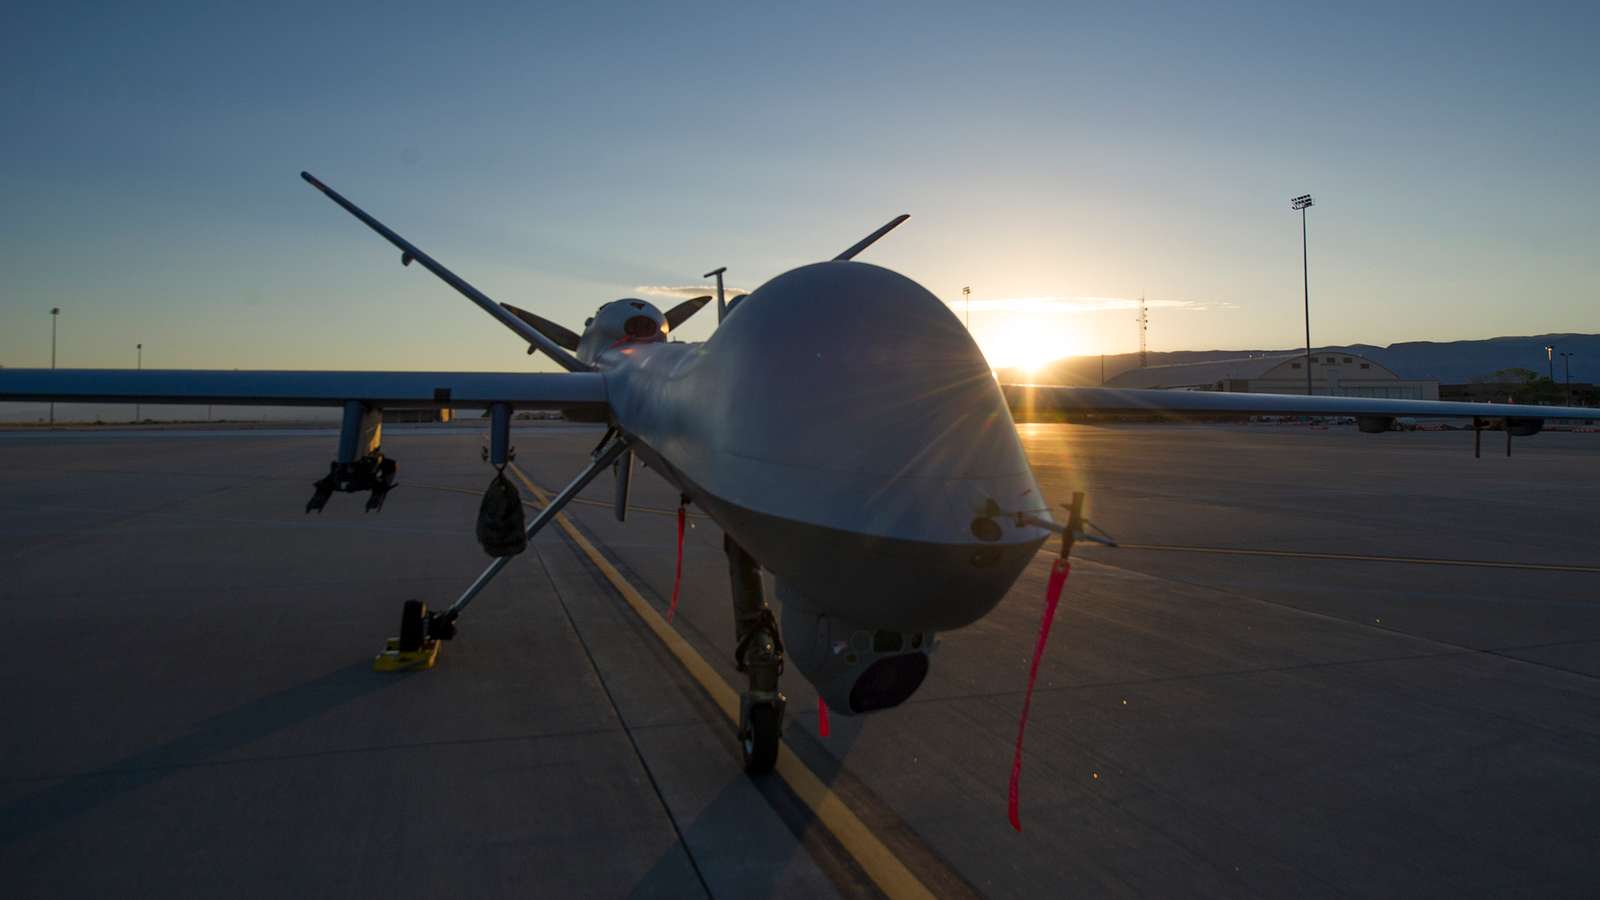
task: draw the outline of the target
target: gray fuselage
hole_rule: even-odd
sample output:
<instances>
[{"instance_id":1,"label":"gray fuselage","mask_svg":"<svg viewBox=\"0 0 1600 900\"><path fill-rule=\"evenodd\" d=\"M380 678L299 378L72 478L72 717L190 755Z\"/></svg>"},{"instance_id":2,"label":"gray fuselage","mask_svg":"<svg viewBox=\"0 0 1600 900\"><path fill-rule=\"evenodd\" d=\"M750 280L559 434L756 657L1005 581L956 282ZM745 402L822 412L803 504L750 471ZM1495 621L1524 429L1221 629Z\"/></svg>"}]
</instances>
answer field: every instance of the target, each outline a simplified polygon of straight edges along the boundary
<instances>
[{"instance_id":1,"label":"gray fuselage","mask_svg":"<svg viewBox=\"0 0 1600 900\"><path fill-rule=\"evenodd\" d=\"M998 603L1049 533L994 512L1048 514L998 386L981 352L949 308L921 286L890 270L858 262L825 262L791 270L751 293L704 344L612 338L618 317L661 314L639 300L614 301L596 314L580 351L605 375L615 423L644 461L705 511L789 591L816 612L894 631L945 630L973 623ZM1000 529L973 527L977 518L997 523Z\"/></svg>"}]
</instances>

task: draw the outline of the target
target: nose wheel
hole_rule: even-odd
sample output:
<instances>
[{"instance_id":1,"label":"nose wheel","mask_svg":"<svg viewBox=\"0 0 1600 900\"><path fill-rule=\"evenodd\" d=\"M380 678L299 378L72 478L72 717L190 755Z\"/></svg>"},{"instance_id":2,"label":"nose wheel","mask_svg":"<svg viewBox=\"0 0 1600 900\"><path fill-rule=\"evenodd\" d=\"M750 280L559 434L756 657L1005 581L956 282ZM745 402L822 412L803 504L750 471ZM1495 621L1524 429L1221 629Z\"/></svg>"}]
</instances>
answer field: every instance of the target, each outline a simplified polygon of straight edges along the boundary
<instances>
[{"instance_id":1,"label":"nose wheel","mask_svg":"<svg viewBox=\"0 0 1600 900\"><path fill-rule=\"evenodd\" d=\"M736 650L737 668L748 676L748 688L741 696L740 726L737 732L744 771L752 775L766 774L774 769L779 752L786 698L779 690L779 678L783 669L783 646L777 635L777 625L769 608L763 606L753 618L754 626L745 636Z\"/></svg>"},{"instance_id":2,"label":"nose wheel","mask_svg":"<svg viewBox=\"0 0 1600 900\"><path fill-rule=\"evenodd\" d=\"M781 710L771 703L762 703L750 707L747 720L741 732L741 755L745 773L754 775L770 773L776 764L781 736Z\"/></svg>"}]
</instances>

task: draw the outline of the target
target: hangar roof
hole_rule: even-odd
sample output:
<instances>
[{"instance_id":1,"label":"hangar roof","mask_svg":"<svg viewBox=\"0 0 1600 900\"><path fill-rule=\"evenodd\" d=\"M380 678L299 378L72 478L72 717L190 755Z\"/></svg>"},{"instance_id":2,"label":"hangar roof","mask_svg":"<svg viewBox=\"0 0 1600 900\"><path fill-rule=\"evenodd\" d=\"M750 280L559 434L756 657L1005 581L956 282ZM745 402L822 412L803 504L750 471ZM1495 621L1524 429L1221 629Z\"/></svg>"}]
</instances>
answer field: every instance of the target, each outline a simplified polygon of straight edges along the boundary
<instances>
[{"instance_id":1,"label":"hangar roof","mask_svg":"<svg viewBox=\"0 0 1600 900\"><path fill-rule=\"evenodd\" d=\"M1220 381L1299 377L1302 372L1291 364L1304 362L1306 353L1293 353L1138 368L1124 371L1106 381L1107 387L1152 388L1209 387ZM1399 378L1394 372L1367 358L1336 348L1319 348L1311 352L1314 368L1350 366L1357 369L1349 375L1363 378L1393 380Z\"/></svg>"}]
</instances>

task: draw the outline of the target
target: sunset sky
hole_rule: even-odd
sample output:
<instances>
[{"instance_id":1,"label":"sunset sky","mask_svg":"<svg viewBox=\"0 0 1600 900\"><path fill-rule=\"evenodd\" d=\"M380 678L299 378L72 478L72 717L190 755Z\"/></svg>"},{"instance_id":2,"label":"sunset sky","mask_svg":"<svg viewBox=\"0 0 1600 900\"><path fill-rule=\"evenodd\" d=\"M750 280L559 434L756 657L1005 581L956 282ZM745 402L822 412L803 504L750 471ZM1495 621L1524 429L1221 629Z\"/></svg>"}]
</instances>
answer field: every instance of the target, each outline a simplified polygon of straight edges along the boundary
<instances>
[{"instance_id":1,"label":"sunset sky","mask_svg":"<svg viewBox=\"0 0 1600 900\"><path fill-rule=\"evenodd\" d=\"M307 168L491 295L575 327L603 300L701 283L700 272L727 264L731 284L750 289L787 268L833 255L901 211L913 218L861 258L914 277L962 312L960 287L973 286L972 329L995 363L1136 349L1135 299L1152 300L1152 349L1291 347L1301 342L1300 223L1287 200L1309 191L1312 328L1318 345L1599 330L1600 231L1589 203L1600 132L1600 32L1593 7L1338 5L1300 12L1278 3L1213 10L1145 6L824 4L542 8L522 3L487 12L387 3L343 10L269 4L11 8L0 31L0 189L0 366L48 365L51 306L61 306L61 366L131 366L142 341L145 366L519 370L538 366L521 343L298 179ZM702 340L714 322L706 313L679 334Z\"/></svg>"}]
</instances>

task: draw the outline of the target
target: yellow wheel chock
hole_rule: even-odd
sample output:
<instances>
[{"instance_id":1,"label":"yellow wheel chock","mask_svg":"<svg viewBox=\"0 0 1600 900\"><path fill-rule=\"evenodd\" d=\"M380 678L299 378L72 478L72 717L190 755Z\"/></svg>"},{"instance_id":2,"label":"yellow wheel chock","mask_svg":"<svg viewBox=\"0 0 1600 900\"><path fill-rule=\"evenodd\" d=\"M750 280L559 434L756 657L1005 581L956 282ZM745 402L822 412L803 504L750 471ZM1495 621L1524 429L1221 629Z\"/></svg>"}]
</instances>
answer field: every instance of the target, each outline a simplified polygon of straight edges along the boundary
<instances>
[{"instance_id":1,"label":"yellow wheel chock","mask_svg":"<svg viewBox=\"0 0 1600 900\"><path fill-rule=\"evenodd\" d=\"M423 642L419 650L413 651L400 651L400 638L389 638L386 643L386 649L374 658L373 671L381 672L419 671L429 669L435 665L439 652L439 641L430 639Z\"/></svg>"}]
</instances>

